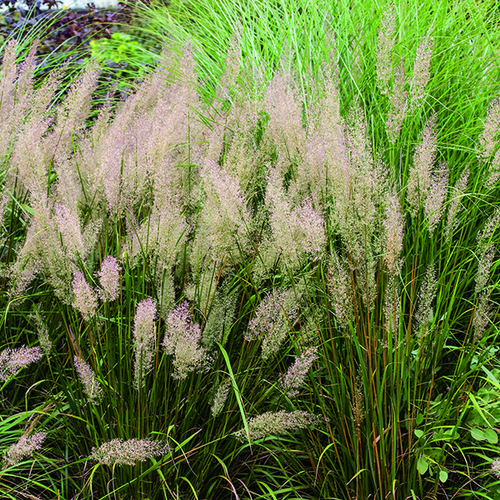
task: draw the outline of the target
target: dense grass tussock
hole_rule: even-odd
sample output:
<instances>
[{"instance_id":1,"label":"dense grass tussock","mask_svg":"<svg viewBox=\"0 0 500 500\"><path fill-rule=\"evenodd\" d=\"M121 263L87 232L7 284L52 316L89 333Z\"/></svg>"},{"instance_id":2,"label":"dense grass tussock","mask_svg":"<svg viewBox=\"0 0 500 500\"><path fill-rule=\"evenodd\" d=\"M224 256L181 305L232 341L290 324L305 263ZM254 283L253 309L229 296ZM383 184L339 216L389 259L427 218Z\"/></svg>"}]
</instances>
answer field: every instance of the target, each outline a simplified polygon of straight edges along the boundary
<instances>
[{"instance_id":1,"label":"dense grass tussock","mask_svg":"<svg viewBox=\"0 0 500 500\"><path fill-rule=\"evenodd\" d=\"M61 76L52 73L42 86L32 88L33 48L22 67L16 67L16 44L10 41L4 53L0 82L0 104L2 317L0 449L3 453L0 488L5 498L257 498L366 499L497 498L500 493L498 315L500 273L497 256L500 172L498 83L462 64L470 43L450 42L445 33L457 27L433 13L422 21L415 47L402 44L411 33L403 7L389 6L363 37L335 36L344 17L331 11L321 51L302 66L303 46L283 37L286 49L279 60L248 62L248 40L259 26L239 25L226 45L225 71L205 77L221 56L215 50L207 64L193 34L181 52L165 48L158 66L117 109L108 101L90 129L87 120L100 68L92 60L60 105L51 107ZM487 40L473 48L482 51L486 69L496 46ZM494 11L482 27L496 33ZM216 7L206 19L218 20ZM476 91L468 94L475 75Z\"/></svg>"}]
</instances>

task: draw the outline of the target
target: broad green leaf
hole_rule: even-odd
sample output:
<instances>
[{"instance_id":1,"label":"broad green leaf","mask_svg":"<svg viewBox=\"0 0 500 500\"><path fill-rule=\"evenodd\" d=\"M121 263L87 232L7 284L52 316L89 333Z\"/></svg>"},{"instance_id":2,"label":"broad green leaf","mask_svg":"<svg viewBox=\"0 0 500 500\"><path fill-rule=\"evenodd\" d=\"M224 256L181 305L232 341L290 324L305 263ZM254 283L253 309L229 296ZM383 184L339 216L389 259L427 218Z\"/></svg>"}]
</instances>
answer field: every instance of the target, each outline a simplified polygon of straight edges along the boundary
<instances>
[{"instance_id":1,"label":"broad green leaf","mask_svg":"<svg viewBox=\"0 0 500 500\"><path fill-rule=\"evenodd\" d=\"M442 483L446 482L448 478L448 472L445 470L441 470L439 474L439 478Z\"/></svg>"},{"instance_id":2,"label":"broad green leaf","mask_svg":"<svg viewBox=\"0 0 500 500\"><path fill-rule=\"evenodd\" d=\"M419 425L423 422L424 418L423 414L419 413L416 418L416 422L418 426Z\"/></svg>"},{"instance_id":3,"label":"broad green leaf","mask_svg":"<svg viewBox=\"0 0 500 500\"><path fill-rule=\"evenodd\" d=\"M423 431L419 429L415 429L414 433L419 439L424 435L424 431Z\"/></svg>"},{"instance_id":4,"label":"broad green leaf","mask_svg":"<svg viewBox=\"0 0 500 500\"><path fill-rule=\"evenodd\" d=\"M498 436L496 431L492 429L486 429L484 432L485 437L488 442L492 444L496 444L498 441Z\"/></svg>"},{"instance_id":5,"label":"broad green leaf","mask_svg":"<svg viewBox=\"0 0 500 500\"><path fill-rule=\"evenodd\" d=\"M471 435L473 439L480 441L487 439L483 430L478 428L473 428L475 429L471 429Z\"/></svg>"},{"instance_id":6,"label":"broad green leaf","mask_svg":"<svg viewBox=\"0 0 500 500\"><path fill-rule=\"evenodd\" d=\"M422 455L419 459L417 463L417 468L420 474L422 475L426 473L428 469L429 465L429 464L424 455Z\"/></svg>"}]
</instances>

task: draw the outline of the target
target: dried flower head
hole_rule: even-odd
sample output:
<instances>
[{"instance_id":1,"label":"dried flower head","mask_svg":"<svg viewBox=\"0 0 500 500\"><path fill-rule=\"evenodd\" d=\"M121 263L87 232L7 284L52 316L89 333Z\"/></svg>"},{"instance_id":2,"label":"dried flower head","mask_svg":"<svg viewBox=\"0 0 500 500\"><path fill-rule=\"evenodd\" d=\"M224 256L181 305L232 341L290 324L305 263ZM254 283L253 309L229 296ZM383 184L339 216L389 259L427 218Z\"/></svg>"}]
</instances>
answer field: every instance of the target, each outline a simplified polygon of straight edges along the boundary
<instances>
[{"instance_id":1,"label":"dried flower head","mask_svg":"<svg viewBox=\"0 0 500 500\"><path fill-rule=\"evenodd\" d=\"M146 375L150 372L152 368L156 336L155 330L156 306L154 301L149 298L138 303L134 320L134 336L133 334L135 352L134 365L134 380L135 388L139 390L144 387Z\"/></svg>"},{"instance_id":2,"label":"dried flower head","mask_svg":"<svg viewBox=\"0 0 500 500\"><path fill-rule=\"evenodd\" d=\"M11 377L17 374L22 369L29 365L38 361L43 356L41 349L38 347L29 348L24 346L22 347L13 349L7 348L0 352L0 381L6 381Z\"/></svg>"},{"instance_id":3,"label":"dried flower head","mask_svg":"<svg viewBox=\"0 0 500 500\"><path fill-rule=\"evenodd\" d=\"M117 438L103 444L100 446L92 449L92 453L88 459L97 461L102 464L110 466L121 465L135 465L138 461L143 462L151 458L168 454L171 450L167 444L147 439L133 439L125 440Z\"/></svg>"},{"instance_id":4,"label":"dried flower head","mask_svg":"<svg viewBox=\"0 0 500 500\"><path fill-rule=\"evenodd\" d=\"M98 273L100 284L101 285L100 296L101 300L106 301L112 301L117 299L119 295L120 283L120 271L121 269L116 258L112 256L107 256L102 263L101 269Z\"/></svg>"},{"instance_id":5,"label":"dried flower head","mask_svg":"<svg viewBox=\"0 0 500 500\"><path fill-rule=\"evenodd\" d=\"M172 311L168 316L166 320L166 333L163 344L163 347L166 353L174 356L173 364L175 369L174 378L179 379L185 379L189 373L201 368L206 357L206 350L200 347L201 333L200 325L192 322L192 316L189 310L189 306L188 302L183 302Z\"/></svg>"},{"instance_id":6,"label":"dried flower head","mask_svg":"<svg viewBox=\"0 0 500 500\"><path fill-rule=\"evenodd\" d=\"M31 435L26 434L21 437L18 442L11 446L5 453L3 467L7 467L16 465L21 462L24 458L32 457L33 453L41 448L45 439L48 434L41 432L37 432Z\"/></svg>"},{"instance_id":7,"label":"dried flower head","mask_svg":"<svg viewBox=\"0 0 500 500\"><path fill-rule=\"evenodd\" d=\"M73 287L74 298L73 307L78 310L86 321L90 320L97 310L97 298L95 293L87 282L82 272L78 271L74 274Z\"/></svg>"},{"instance_id":8,"label":"dried flower head","mask_svg":"<svg viewBox=\"0 0 500 500\"><path fill-rule=\"evenodd\" d=\"M298 389L304 382L306 376L313 363L317 358L317 349L314 347L306 350L297 358L292 366L288 369L286 374L280 381L280 387L284 390L288 397L292 397L298 394Z\"/></svg>"},{"instance_id":9,"label":"dried flower head","mask_svg":"<svg viewBox=\"0 0 500 500\"><path fill-rule=\"evenodd\" d=\"M74 364L79 378L84 388L84 390L90 402L95 405L99 404L102 400L103 396L103 392L101 387L95 376L95 375L89 364L79 357L75 355L74 358Z\"/></svg>"},{"instance_id":10,"label":"dried flower head","mask_svg":"<svg viewBox=\"0 0 500 500\"><path fill-rule=\"evenodd\" d=\"M251 441L273 435L281 435L291 431L304 428L309 425L317 425L320 419L315 415L301 411L285 412L287 411L279 411L277 412L268 412L252 418L248 422L249 438ZM247 434L245 429L241 429L234 434L236 438L243 442L247 439Z\"/></svg>"}]
</instances>

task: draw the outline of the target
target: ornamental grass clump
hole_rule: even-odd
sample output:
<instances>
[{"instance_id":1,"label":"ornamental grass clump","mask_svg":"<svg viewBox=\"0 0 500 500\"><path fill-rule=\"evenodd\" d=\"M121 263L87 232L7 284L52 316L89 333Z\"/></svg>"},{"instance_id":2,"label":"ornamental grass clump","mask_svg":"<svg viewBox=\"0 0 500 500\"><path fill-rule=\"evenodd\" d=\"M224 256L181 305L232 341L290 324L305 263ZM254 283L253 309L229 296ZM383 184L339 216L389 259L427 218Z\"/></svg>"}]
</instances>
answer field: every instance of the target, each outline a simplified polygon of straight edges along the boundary
<instances>
[{"instance_id":1,"label":"ornamental grass clump","mask_svg":"<svg viewBox=\"0 0 500 500\"><path fill-rule=\"evenodd\" d=\"M0 103L3 120L17 125L1 146L0 184L3 215L0 247L3 365L4 389L2 411L14 426L35 414L42 418L52 447L18 465L23 491L34 497L207 498L449 498L498 497L497 470L500 368L498 360L499 271L498 258L498 82L492 77L500 32L492 3L429 4L303 1L247 2L174 1L167 12L152 4L149 26L166 19L171 36L155 67L118 106L102 105L93 124L86 122L99 68L90 63L58 106L49 105L59 86L54 75L43 88L30 90L30 63L18 71L12 45L6 50L0 81L7 101ZM8 346L41 343L32 353L43 369L25 370ZM0 474L1 487L15 497L9 478ZM43 328L32 318L33 306L43 312ZM39 357L50 335L50 356Z\"/></svg>"}]
</instances>

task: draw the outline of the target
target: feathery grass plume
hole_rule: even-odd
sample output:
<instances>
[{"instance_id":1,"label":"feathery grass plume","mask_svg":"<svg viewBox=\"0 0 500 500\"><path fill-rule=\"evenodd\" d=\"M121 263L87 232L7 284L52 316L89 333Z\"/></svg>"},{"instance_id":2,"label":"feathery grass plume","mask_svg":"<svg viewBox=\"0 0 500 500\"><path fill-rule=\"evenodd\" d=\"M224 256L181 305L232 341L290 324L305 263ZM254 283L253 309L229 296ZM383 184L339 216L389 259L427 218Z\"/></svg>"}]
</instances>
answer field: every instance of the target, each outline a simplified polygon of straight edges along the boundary
<instances>
[{"instance_id":1,"label":"feathery grass plume","mask_svg":"<svg viewBox=\"0 0 500 500\"><path fill-rule=\"evenodd\" d=\"M377 85L382 94L386 94L388 90L388 84L391 78L393 68L391 59L394 46L394 39L396 27L396 18L394 6L390 5L389 9L384 12L381 23L381 27L378 32L376 53L377 57L376 65L377 73Z\"/></svg>"},{"instance_id":2,"label":"feathery grass plume","mask_svg":"<svg viewBox=\"0 0 500 500\"><path fill-rule=\"evenodd\" d=\"M22 64L20 71L17 71L15 63L16 42L12 38L8 43L5 50L0 79L0 156L2 160L7 157L12 144L23 125L23 121L28 120L30 111L34 113L40 110L40 104L43 112L47 106L42 98L41 103L35 102L32 83L35 64L36 42L32 44L28 55ZM40 90L36 93L36 100L42 97Z\"/></svg>"},{"instance_id":3,"label":"feathery grass plume","mask_svg":"<svg viewBox=\"0 0 500 500\"><path fill-rule=\"evenodd\" d=\"M328 272L329 292L333 305L334 312L338 323L342 328L347 329L351 320L353 319L353 300L355 300L352 295L351 279L348 268L344 260L334 253L331 257Z\"/></svg>"},{"instance_id":4,"label":"feathery grass plume","mask_svg":"<svg viewBox=\"0 0 500 500\"><path fill-rule=\"evenodd\" d=\"M74 297L73 306L76 309L80 312L85 320L88 321L95 315L98 304L97 297L94 291L87 282L81 270L74 273L73 285L72 283Z\"/></svg>"},{"instance_id":5,"label":"feathery grass plume","mask_svg":"<svg viewBox=\"0 0 500 500\"><path fill-rule=\"evenodd\" d=\"M6 451L4 455L3 468L14 466L21 462L24 458L28 458L32 457L34 452L41 449L44 441L48 433L40 432L36 432L31 435L26 434L21 437L18 442L13 445L8 449Z\"/></svg>"},{"instance_id":6,"label":"feathery grass plume","mask_svg":"<svg viewBox=\"0 0 500 500\"><path fill-rule=\"evenodd\" d=\"M440 220L444 210L443 204L446 198L448 187L448 168L447 164L442 164L439 171L432 175L432 180L429 188L429 192L424 204L424 213L429 222L429 226L430 236L432 237L437 226Z\"/></svg>"},{"instance_id":7,"label":"feathery grass plume","mask_svg":"<svg viewBox=\"0 0 500 500\"><path fill-rule=\"evenodd\" d=\"M480 296L474 312L473 322L474 334L474 341L477 342L482 338L484 332L488 326L490 322L490 314L492 309L491 304L489 298L489 294L483 292Z\"/></svg>"},{"instance_id":8,"label":"feathery grass plume","mask_svg":"<svg viewBox=\"0 0 500 500\"><path fill-rule=\"evenodd\" d=\"M35 306L34 309L34 319L37 326L37 331L39 342L44 353L48 357L53 347L49 337L47 325L40 312L39 307Z\"/></svg>"},{"instance_id":9,"label":"feathery grass plume","mask_svg":"<svg viewBox=\"0 0 500 500\"><path fill-rule=\"evenodd\" d=\"M218 387L214 395L211 407L211 412L213 417L217 417L221 413L223 409L231 388L231 380L229 379L221 383Z\"/></svg>"},{"instance_id":10,"label":"feathery grass plume","mask_svg":"<svg viewBox=\"0 0 500 500\"><path fill-rule=\"evenodd\" d=\"M267 412L248 420L249 439L252 441L274 435L282 435L295 430L302 429L311 425L317 425L320 421L319 417L304 411L298 411L287 412L283 410L276 412ZM241 429L233 434L239 441L244 442L247 438L247 434L245 429Z\"/></svg>"},{"instance_id":11,"label":"feathery grass plume","mask_svg":"<svg viewBox=\"0 0 500 500\"><path fill-rule=\"evenodd\" d=\"M186 221L181 215L181 211L175 203L166 202L163 206L154 205L150 216L143 221L141 225L135 225L131 231L131 238L129 244L129 253L130 257L142 256L144 259L148 258L150 259L155 257L161 261L164 267L170 271L176 260L177 254L187 238L188 228Z\"/></svg>"},{"instance_id":12,"label":"feathery grass plume","mask_svg":"<svg viewBox=\"0 0 500 500\"><path fill-rule=\"evenodd\" d=\"M452 237L453 231L457 228L458 222L456 218L461 208L461 199L467 187L470 171L467 167L462 173L460 177L452 189L451 198L448 208L447 220L444 231L445 239L448 240Z\"/></svg>"},{"instance_id":13,"label":"feathery grass plume","mask_svg":"<svg viewBox=\"0 0 500 500\"><path fill-rule=\"evenodd\" d=\"M490 277L491 268L493 263L495 252L495 248L494 244L490 244L487 248L479 257L478 268L475 279L475 293L479 294L484 291Z\"/></svg>"},{"instance_id":14,"label":"feathery grass plume","mask_svg":"<svg viewBox=\"0 0 500 500\"><path fill-rule=\"evenodd\" d=\"M479 138L479 144L476 148L478 158L482 159L484 161L488 161L498 143L497 138L500 127L500 98L496 97L491 103L488 109L484 125L483 131Z\"/></svg>"},{"instance_id":15,"label":"feathery grass plume","mask_svg":"<svg viewBox=\"0 0 500 500\"><path fill-rule=\"evenodd\" d=\"M57 163L62 163L72 151L72 145L73 137L81 133L84 129L86 124L86 120L91 110L92 94L96 86L100 71L96 59L91 59L87 65L82 75L72 83L69 93L62 104L58 106L56 123L54 128L49 134L43 144L44 150L49 157L55 159Z\"/></svg>"},{"instance_id":16,"label":"feathery grass plume","mask_svg":"<svg viewBox=\"0 0 500 500\"><path fill-rule=\"evenodd\" d=\"M266 130L266 141L268 141L270 146L274 144L278 148L279 158L280 173L283 174L288 170L289 164L298 154L299 159L304 157L305 137L305 131L302 125L302 116L299 97L296 89L294 88L291 75L284 75L278 72L267 86L265 91L263 101L265 109L269 116L269 121Z\"/></svg>"},{"instance_id":17,"label":"feathery grass plume","mask_svg":"<svg viewBox=\"0 0 500 500\"><path fill-rule=\"evenodd\" d=\"M69 304L74 296L72 289L73 276L76 271L76 256L63 245L61 234L54 219L54 214L50 206L51 201L47 200L45 187L40 199L30 201L33 214L29 222L26 238L22 247L18 252L16 261L11 269L11 277L15 292L19 287L19 277L25 290L29 284L29 278L38 275L42 276L47 283L51 285L56 295L62 303Z\"/></svg>"},{"instance_id":18,"label":"feathery grass plume","mask_svg":"<svg viewBox=\"0 0 500 500\"><path fill-rule=\"evenodd\" d=\"M69 207L60 203L56 203L54 207L55 213L55 221L59 230L63 244L66 253L76 259L78 256L83 257L85 253L85 249L84 244L79 217L76 211L72 211Z\"/></svg>"},{"instance_id":19,"label":"feathery grass plume","mask_svg":"<svg viewBox=\"0 0 500 500\"><path fill-rule=\"evenodd\" d=\"M500 148L495 154L493 159L490 164L486 179L484 184L487 189L492 189L495 185L500 177Z\"/></svg>"},{"instance_id":20,"label":"feathery grass plume","mask_svg":"<svg viewBox=\"0 0 500 500\"><path fill-rule=\"evenodd\" d=\"M363 421L366 415L365 408L364 393L362 380L359 374L356 378L356 382L353 396L352 409L354 421L356 428L359 432Z\"/></svg>"},{"instance_id":21,"label":"feathery grass plume","mask_svg":"<svg viewBox=\"0 0 500 500\"><path fill-rule=\"evenodd\" d=\"M262 351L261 355L263 360L267 360L278 351L280 347L287 337L288 330L292 328L293 322L297 319L299 306L293 290L275 289L262 300L257 309L254 318L251 320L245 333L245 339L249 341L261 336L265 337L262 343Z\"/></svg>"},{"instance_id":22,"label":"feathery grass plume","mask_svg":"<svg viewBox=\"0 0 500 500\"><path fill-rule=\"evenodd\" d=\"M386 130L389 142L394 144L398 139L407 110L407 93L405 89L406 81L404 70L404 62L402 59L400 63L396 68L392 91L389 96L389 107L388 116L386 124Z\"/></svg>"},{"instance_id":23,"label":"feathery grass plume","mask_svg":"<svg viewBox=\"0 0 500 500\"><path fill-rule=\"evenodd\" d=\"M167 444L155 441L151 439L131 439L125 440L118 438L102 444L98 447L93 448L88 460L93 460L107 466L124 465L134 466L138 462L144 462L149 459L159 456L163 456L171 452L170 448Z\"/></svg>"},{"instance_id":24,"label":"feathery grass plume","mask_svg":"<svg viewBox=\"0 0 500 500\"><path fill-rule=\"evenodd\" d=\"M216 342L224 343L228 336L233 323L233 319L236 307L236 294L230 294L229 285L224 285L222 289L216 291L216 295L203 330L202 345L208 350L212 349Z\"/></svg>"},{"instance_id":25,"label":"feathery grass plume","mask_svg":"<svg viewBox=\"0 0 500 500\"><path fill-rule=\"evenodd\" d=\"M419 338L423 337L427 332L427 326L434 314L432 304L436 296L438 285L436 278L436 271L435 267L431 265L427 270L424 278L421 287L418 297L418 308L415 315L415 329L418 333Z\"/></svg>"},{"instance_id":26,"label":"feathery grass plume","mask_svg":"<svg viewBox=\"0 0 500 500\"><path fill-rule=\"evenodd\" d=\"M95 373L87 362L75 354L74 359L74 364L78 377L84 388L84 391L90 403L97 405L102 401L104 394L101 386L95 376Z\"/></svg>"},{"instance_id":27,"label":"feathery grass plume","mask_svg":"<svg viewBox=\"0 0 500 500\"><path fill-rule=\"evenodd\" d=\"M0 352L0 381L5 382L11 377L16 375L20 370L41 359L43 355L42 350L38 347L34 347L30 348L23 346L19 348L6 348Z\"/></svg>"},{"instance_id":28,"label":"feathery grass plume","mask_svg":"<svg viewBox=\"0 0 500 500\"><path fill-rule=\"evenodd\" d=\"M103 302L112 301L116 300L120 293L120 274L121 268L116 258L110 255L104 259L101 265L101 269L98 273L101 288L99 292L100 297Z\"/></svg>"},{"instance_id":29,"label":"feathery grass plume","mask_svg":"<svg viewBox=\"0 0 500 500\"><path fill-rule=\"evenodd\" d=\"M396 345L400 315L400 294L398 290L395 275L390 275L385 291L384 308L384 325L386 332L389 332L393 334L394 340L393 344Z\"/></svg>"},{"instance_id":30,"label":"feathery grass plume","mask_svg":"<svg viewBox=\"0 0 500 500\"><path fill-rule=\"evenodd\" d=\"M478 301L476 307L473 320L474 336L475 342L480 340L490 321L490 315L492 308L490 300L491 289L487 288L495 253L495 247L493 243L489 244L485 249L481 248L490 239L494 230L486 226L479 238L481 240L478 246L481 250L479 254L478 268L475 280L475 292L478 297ZM494 221L495 215L490 220ZM491 225L487 221L487 226ZM487 238L487 233L491 234Z\"/></svg>"},{"instance_id":31,"label":"feathery grass plume","mask_svg":"<svg viewBox=\"0 0 500 500\"><path fill-rule=\"evenodd\" d=\"M384 250L384 261L390 274L394 276L398 274L401 268L402 262L400 258L400 254L403 248L404 227L405 223L398 196L394 193L389 196L389 202L386 209L386 216L384 220L384 231L385 235Z\"/></svg>"},{"instance_id":32,"label":"feathery grass plume","mask_svg":"<svg viewBox=\"0 0 500 500\"><path fill-rule=\"evenodd\" d=\"M420 142L417 146L415 151L413 164L410 168L410 172L407 190L407 202L410 207L411 214L415 218L420 208L425 204L432 181L432 170L437 151L436 138L436 115L434 112L426 123Z\"/></svg>"},{"instance_id":33,"label":"feathery grass plume","mask_svg":"<svg viewBox=\"0 0 500 500\"><path fill-rule=\"evenodd\" d=\"M479 255L484 254L490 245L492 237L496 230L500 224L500 207L496 208L492 215L488 218L482 230L478 232L476 253Z\"/></svg>"},{"instance_id":34,"label":"feathery grass plume","mask_svg":"<svg viewBox=\"0 0 500 500\"><path fill-rule=\"evenodd\" d=\"M410 107L412 112L419 106L424 96L425 89L428 83L430 76L430 67L433 44L433 39L429 31L426 36L423 37L416 51L416 58L413 71L413 75L411 83L411 102Z\"/></svg>"},{"instance_id":35,"label":"feathery grass plume","mask_svg":"<svg viewBox=\"0 0 500 500\"><path fill-rule=\"evenodd\" d=\"M166 334L162 345L166 353L174 356L173 365L175 370L173 376L176 379L185 379L188 374L198 369L202 368L206 357L206 350L199 346L201 338L201 330L199 325L192 322L192 315L189 311L189 306L188 302L183 302L171 311L166 320Z\"/></svg>"},{"instance_id":36,"label":"feathery grass plume","mask_svg":"<svg viewBox=\"0 0 500 500\"><path fill-rule=\"evenodd\" d=\"M272 235L270 244L282 252L288 266L292 269L298 268L302 259L307 255L317 260L323 255L326 244L326 239L323 216L314 209L310 199L302 200L301 204L294 207L290 195L283 190L283 179L278 169L272 169L268 181L266 192L266 204L271 213L269 219L269 223Z\"/></svg>"},{"instance_id":37,"label":"feathery grass plume","mask_svg":"<svg viewBox=\"0 0 500 500\"><path fill-rule=\"evenodd\" d=\"M299 393L298 389L304 382L306 376L313 363L317 358L317 348L313 347L304 351L289 368L284 376L280 380L279 384L289 398L293 397Z\"/></svg>"},{"instance_id":38,"label":"feathery grass plume","mask_svg":"<svg viewBox=\"0 0 500 500\"><path fill-rule=\"evenodd\" d=\"M204 188L206 196L201 214L201 222L203 226L203 232L208 240L210 252L214 259L218 259L234 248L237 240L242 248L248 247L248 240L246 226L251 221L251 214L246 207L246 199L236 178L229 175L213 161L207 159L200 173L204 183Z\"/></svg>"},{"instance_id":39,"label":"feathery grass plume","mask_svg":"<svg viewBox=\"0 0 500 500\"><path fill-rule=\"evenodd\" d=\"M145 385L145 377L152 369L155 350L156 333L155 329L156 307L155 303L150 297L138 303L134 320L134 330L133 339L135 351L134 364L134 387L138 390L142 389Z\"/></svg>"}]
</instances>

